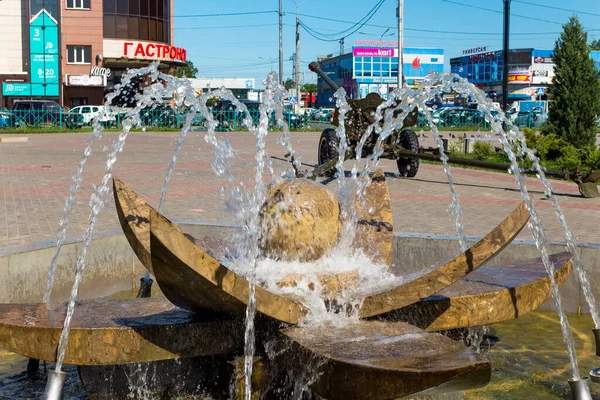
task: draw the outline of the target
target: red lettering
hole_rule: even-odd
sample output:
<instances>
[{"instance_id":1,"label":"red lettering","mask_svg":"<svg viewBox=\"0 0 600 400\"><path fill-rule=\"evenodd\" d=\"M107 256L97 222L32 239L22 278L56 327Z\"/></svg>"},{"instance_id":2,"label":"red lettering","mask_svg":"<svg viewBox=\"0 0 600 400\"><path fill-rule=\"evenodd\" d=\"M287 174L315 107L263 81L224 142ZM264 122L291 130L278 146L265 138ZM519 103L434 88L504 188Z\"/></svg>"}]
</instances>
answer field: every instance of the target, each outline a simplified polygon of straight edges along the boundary
<instances>
[{"instance_id":1,"label":"red lettering","mask_svg":"<svg viewBox=\"0 0 600 400\"><path fill-rule=\"evenodd\" d=\"M182 49L182 56L181 60L185 62L187 59L187 51L184 49Z\"/></svg>"},{"instance_id":2,"label":"red lettering","mask_svg":"<svg viewBox=\"0 0 600 400\"><path fill-rule=\"evenodd\" d=\"M175 59L177 56L177 49L175 47L171 47L170 50L170 51L169 55L171 59Z\"/></svg>"},{"instance_id":3,"label":"red lettering","mask_svg":"<svg viewBox=\"0 0 600 400\"><path fill-rule=\"evenodd\" d=\"M124 56L127 56L128 54L128 47L133 45L133 43L131 42L125 42L124 45Z\"/></svg>"},{"instance_id":4,"label":"red lettering","mask_svg":"<svg viewBox=\"0 0 600 400\"><path fill-rule=\"evenodd\" d=\"M166 58L167 54L169 54L170 46L166 45L163 45L162 48L163 49L162 54L162 58Z\"/></svg>"},{"instance_id":5,"label":"red lettering","mask_svg":"<svg viewBox=\"0 0 600 400\"><path fill-rule=\"evenodd\" d=\"M134 57L137 57L140 53L142 57L145 57L146 55L144 51L144 48L142 43L139 43L134 54Z\"/></svg>"},{"instance_id":6,"label":"red lettering","mask_svg":"<svg viewBox=\"0 0 600 400\"><path fill-rule=\"evenodd\" d=\"M146 55L149 57L155 57L156 53L155 54L154 50L156 47L155 45L150 43L146 47ZM151 50L153 51L151 54Z\"/></svg>"},{"instance_id":7,"label":"red lettering","mask_svg":"<svg viewBox=\"0 0 600 400\"><path fill-rule=\"evenodd\" d=\"M183 49L181 48L177 48L177 54L176 58L179 60L183 60Z\"/></svg>"}]
</instances>

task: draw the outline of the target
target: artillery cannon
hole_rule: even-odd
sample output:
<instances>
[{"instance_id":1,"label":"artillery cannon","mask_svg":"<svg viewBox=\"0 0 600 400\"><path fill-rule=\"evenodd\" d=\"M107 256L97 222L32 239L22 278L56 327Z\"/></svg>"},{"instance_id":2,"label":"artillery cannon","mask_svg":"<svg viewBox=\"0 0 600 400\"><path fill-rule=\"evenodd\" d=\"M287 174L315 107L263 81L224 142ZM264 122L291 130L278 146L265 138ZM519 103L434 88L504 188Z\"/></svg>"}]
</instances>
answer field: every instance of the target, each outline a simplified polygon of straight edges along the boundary
<instances>
[{"instance_id":1,"label":"artillery cannon","mask_svg":"<svg viewBox=\"0 0 600 400\"><path fill-rule=\"evenodd\" d=\"M416 125L418 117L418 110L416 106L405 118L401 129L386 139L383 145L383 152L380 158L394 159L397 163L400 177L415 177L418 171L420 159L439 161L439 151L427 152L419 146L418 138L415 132L405 128ZM376 108L385 101L377 93L371 93L362 100L347 100L352 110L346 115L345 129L348 140L348 150L344 159L349 159L356 156L356 146L369 125L375 122L374 113ZM330 176L338 160L338 140L334 129L328 128L322 132L319 140L318 157L318 164L310 173L302 174L310 179L314 179L318 176ZM551 170L546 170L545 175L549 177L571 180L577 183L580 194L586 198L600 197L597 184L600 179L600 170L594 169L588 173ZM497 170L506 172L510 168L509 164L449 156L448 163L453 164ZM339 88L321 69L319 63L313 62L309 64L310 70L316 73L336 92ZM362 157L371 154L377 140L378 136L374 131L363 146ZM338 116L340 111L336 107L333 123L337 127L339 123ZM535 175L537 171L524 169L521 173ZM391 107L395 108L400 104L398 99ZM396 110L395 117L400 112Z\"/></svg>"},{"instance_id":2,"label":"artillery cannon","mask_svg":"<svg viewBox=\"0 0 600 400\"><path fill-rule=\"evenodd\" d=\"M410 157L397 157L398 151L405 151L413 153L419 153L419 142L415 132L406 128L416 125L418 118L418 108L414 107L405 118L402 127L384 141L382 158L396 159L400 177L415 177L419 167L419 159ZM375 123L374 114L377 107L385 101L376 93L371 93L363 99L357 100L348 99L348 103L351 109L346 116L345 123L345 128L350 154L354 154L358 144L369 125ZM334 129L328 128L322 132L319 142L318 155L318 165L328 165L322 171L331 171L338 158L338 140ZM308 67L316 73L330 86L334 92L340 88L323 72L318 62L312 62ZM374 131L367 139L363 147L362 156L366 156L372 153L378 137ZM338 126L339 109L336 108L333 120L333 125ZM396 108L401 102L397 100L391 107ZM395 116L401 112L396 111Z\"/></svg>"}]
</instances>

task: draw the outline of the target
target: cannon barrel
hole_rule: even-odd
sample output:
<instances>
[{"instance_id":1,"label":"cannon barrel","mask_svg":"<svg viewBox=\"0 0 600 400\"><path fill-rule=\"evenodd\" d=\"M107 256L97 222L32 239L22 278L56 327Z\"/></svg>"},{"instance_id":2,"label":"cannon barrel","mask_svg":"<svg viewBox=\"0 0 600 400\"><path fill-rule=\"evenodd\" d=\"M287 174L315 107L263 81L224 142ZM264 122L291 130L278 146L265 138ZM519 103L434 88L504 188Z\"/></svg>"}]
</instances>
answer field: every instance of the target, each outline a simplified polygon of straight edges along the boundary
<instances>
[{"instance_id":1,"label":"cannon barrel","mask_svg":"<svg viewBox=\"0 0 600 400\"><path fill-rule=\"evenodd\" d=\"M323 72L319 63L314 61L309 64L309 69L313 72L317 73L330 87L335 93L339 88L339 86ZM348 97L347 94L346 97Z\"/></svg>"}]
</instances>

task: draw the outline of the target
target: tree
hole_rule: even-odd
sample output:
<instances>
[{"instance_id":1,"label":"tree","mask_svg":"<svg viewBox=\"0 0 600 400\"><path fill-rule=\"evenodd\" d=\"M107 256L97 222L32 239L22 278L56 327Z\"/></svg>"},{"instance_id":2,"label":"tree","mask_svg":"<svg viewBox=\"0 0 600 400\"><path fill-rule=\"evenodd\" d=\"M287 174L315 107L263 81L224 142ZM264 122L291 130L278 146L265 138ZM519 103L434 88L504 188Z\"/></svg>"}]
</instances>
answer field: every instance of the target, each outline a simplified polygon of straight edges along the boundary
<instances>
[{"instance_id":1,"label":"tree","mask_svg":"<svg viewBox=\"0 0 600 400\"><path fill-rule=\"evenodd\" d=\"M192 78L196 78L197 73L198 75L198 70L194 65L192 61L187 61L185 66L181 67L177 67L174 72L174 76L181 78L182 77Z\"/></svg>"},{"instance_id":2,"label":"tree","mask_svg":"<svg viewBox=\"0 0 600 400\"><path fill-rule=\"evenodd\" d=\"M549 117L547 126L544 130L545 133L554 133L577 148L582 148L595 145L596 131L596 119L600 112L600 79L599 72L590 56L590 49L587 43L587 34L583 29L577 17L573 15L567 24L563 25L563 31L555 44L554 53L555 73L549 91L549 97L551 101L549 105Z\"/></svg>"},{"instance_id":3,"label":"tree","mask_svg":"<svg viewBox=\"0 0 600 400\"><path fill-rule=\"evenodd\" d=\"M590 46L592 50L600 50L600 39L596 39L598 40L592 40Z\"/></svg>"},{"instance_id":4,"label":"tree","mask_svg":"<svg viewBox=\"0 0 600 400\"><path fill-rule=\"evenodd\" d=\"M290 89L295 88L295 81L290 78L289 77L286 81L285 79L284 85L285 89L289 90Z\"/></svg>"}]
</instances>

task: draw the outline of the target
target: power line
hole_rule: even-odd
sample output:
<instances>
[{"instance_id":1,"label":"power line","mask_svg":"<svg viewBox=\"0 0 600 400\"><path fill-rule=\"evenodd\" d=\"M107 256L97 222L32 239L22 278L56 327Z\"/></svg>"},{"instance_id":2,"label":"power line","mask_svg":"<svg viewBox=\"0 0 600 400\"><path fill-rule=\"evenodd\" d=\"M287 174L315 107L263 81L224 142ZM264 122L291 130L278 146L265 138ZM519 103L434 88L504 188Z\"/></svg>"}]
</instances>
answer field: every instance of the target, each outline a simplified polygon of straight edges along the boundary
<instances>
[{"instance_id":1,"label":"power line","mask_svg":"<svg viewBox=\"0 0 600 400\"><path fill-rule=\"evenodd\" d=\"M562 8L558 7L550 6L542 4L534 3L529 2L520 0L512 0L515 2L533 6L540 7L557 10L562 11L572 12L573 13L600 17L600 14L588 12Z\"/></svg>"},{"instance_id":2,"label":"power line","mask_svg":"<svg viewBox=\"0 0 600 400\"><path fill-rule=\"evenodd\" d=\"M354 30L358 25L358 29L362 28L374 15L381 7L385 0L379 0L367 14L352 26L342 31L332 34L328 34L319 32L309 28L305 26L305 29L309 29L317 35L334 39L336 41L351 35L351 34L345 35L350 31Z\"/></svg>"},{"instance_id":3,"label":"power line","mask_svg":"<svg viewBox=\"0 0 600 400\"><path fill-rule=\"evenodd\" d=\"M502 14L503 11L473 5L459 2L451 0L440 0L443 2L454 4L471 8L476 9ZM511 13L511 17L518 17L526 19L549 23L563 25L563 23L527 16Z\"/></svg>"},{"instance_id":4,"label":"power line","mask_svg":"<svg viewBox=\"0 0 600 400\"><path fill-rule=\"evenodd\" d=\"M173 18L192 18L215 17L219 17L236 16L255 15L262 14L279 13L278 11L272 10L270 11L264 11L242 12L229 13L209 14L202 14L180 15L174 15Z\"/></svg>"},{"instance_id":5,"label":"power line","mask_svg":"<svg viewBox=\"0 0 600 400\"><path fill-rule=\"evenodd\" d=\"M181 28L176 27L175 30L194 30L215 29L227 29L248 28L260 27L269 26L276 26L279 24L274 23L272 24L258 24L248 25L226 26L214 26L208 27L204 26L200 27L179 27Z\"/></svg>"}]
</instances>

